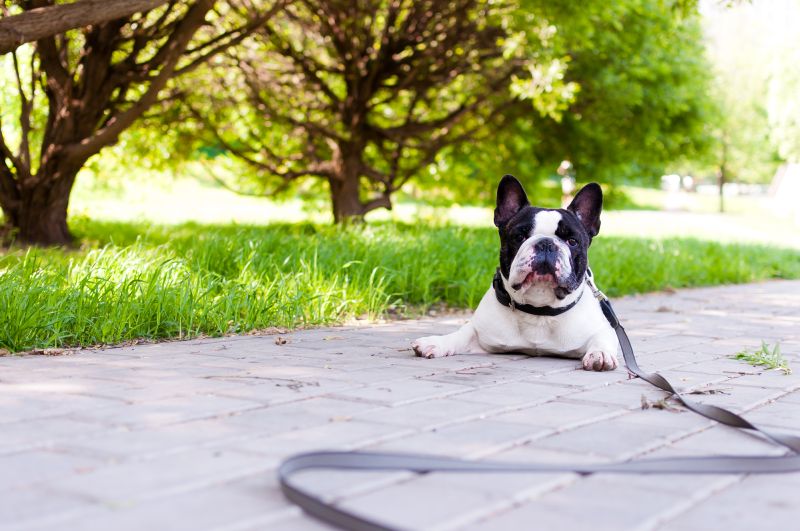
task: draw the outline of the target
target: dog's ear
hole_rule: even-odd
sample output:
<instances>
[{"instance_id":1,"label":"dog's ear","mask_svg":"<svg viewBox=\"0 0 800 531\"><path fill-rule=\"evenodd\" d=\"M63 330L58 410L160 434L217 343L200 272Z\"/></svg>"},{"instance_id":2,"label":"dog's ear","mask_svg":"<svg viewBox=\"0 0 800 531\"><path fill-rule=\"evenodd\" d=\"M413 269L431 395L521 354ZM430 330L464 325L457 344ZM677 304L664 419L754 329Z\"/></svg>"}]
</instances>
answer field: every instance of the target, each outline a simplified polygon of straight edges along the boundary
<instances>
[{"instance_id":1,"label":"dog's ear","mask_svg":"<svg viewBox=\"0 0 800 531\"><path fill-rule=\"evenodd\" d=\"M497 227L505 225L516 213L529 204L526 194L521 184L516 178L511 175L504 175L498 186L497 195L497 205L494 214L494 222Z\"/></svg>"},{"instance_id":2,"label":"dog's ear","mask_svg":"<svg viewBox=\"0 0 800 531\"><path fill-rule=\"evenodd\" d=\"M603 196L601 187L596 183L589 183L582 188L576 195L566 210L573 211L592 238L599 233L600 225L600 216L602 208Z\"/></svg>"}]
</instances>

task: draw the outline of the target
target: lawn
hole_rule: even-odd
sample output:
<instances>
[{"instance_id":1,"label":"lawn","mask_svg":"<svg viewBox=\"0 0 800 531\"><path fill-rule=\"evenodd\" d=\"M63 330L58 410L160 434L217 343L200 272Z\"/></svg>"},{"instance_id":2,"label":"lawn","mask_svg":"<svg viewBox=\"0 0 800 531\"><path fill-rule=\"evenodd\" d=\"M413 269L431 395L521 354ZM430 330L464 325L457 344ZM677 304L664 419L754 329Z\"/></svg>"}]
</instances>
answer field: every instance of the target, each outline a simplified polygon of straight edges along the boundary
<instances>
[{"instance_id":1,"label":"lawn","mask_svg":"<svg viewBox=\"0 0 800 531\"><path fill-rule=\"evenodd\" d=\"M251 225L190 223L163 225L126 221L90 221L86 218L74 218L71 227L83 243L81 250L12 250L0 254L0 348L13 352L38 348L117 343L136 338L167 338L240 333L272 327L291 327L338 323L349 320L401 314L414 315L440 303L453 308L473 308L490 284L497 261L497 238L495 228L451 224L377 222L358 227L342 228L310 223ZM725 243L667 236L645 238L612 234L598 236L589 255L601 288L612 296L679 287L745 282L776 278L800 278L800 250L747 243Z\"/></svg>"}]
</instances>

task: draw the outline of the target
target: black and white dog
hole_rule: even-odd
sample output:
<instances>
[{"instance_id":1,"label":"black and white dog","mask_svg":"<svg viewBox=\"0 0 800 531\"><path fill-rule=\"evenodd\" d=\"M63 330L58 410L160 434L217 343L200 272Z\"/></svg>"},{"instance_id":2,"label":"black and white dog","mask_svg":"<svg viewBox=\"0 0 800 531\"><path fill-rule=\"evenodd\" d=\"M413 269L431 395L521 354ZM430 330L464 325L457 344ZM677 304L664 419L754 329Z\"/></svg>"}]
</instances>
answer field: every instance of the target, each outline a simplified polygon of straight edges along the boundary
<instances>
[{"instance_id":1,"label":"black and white dog","mask_svg":"<svg viewBox=\"0 0 800 531\"><path fill-rule=\"evenodd\" d=\"M505 175L498 186L494 220L500 235L500 264L492 286L482 299L471 320L457 331L448 335L419 338L411 344L417 355L428 358L464 353L487 353L516 352L536 355L547 354L581 359L584 370L614 370L618 366L616 334L604 316L598 301L593 295L594 287L588 267L588 250L593 238L599 233L603 191L597 183L591 183L581 189L566 209L545 209L531 206L522 185L513 176Z\"/></svg>"}]
</instances>

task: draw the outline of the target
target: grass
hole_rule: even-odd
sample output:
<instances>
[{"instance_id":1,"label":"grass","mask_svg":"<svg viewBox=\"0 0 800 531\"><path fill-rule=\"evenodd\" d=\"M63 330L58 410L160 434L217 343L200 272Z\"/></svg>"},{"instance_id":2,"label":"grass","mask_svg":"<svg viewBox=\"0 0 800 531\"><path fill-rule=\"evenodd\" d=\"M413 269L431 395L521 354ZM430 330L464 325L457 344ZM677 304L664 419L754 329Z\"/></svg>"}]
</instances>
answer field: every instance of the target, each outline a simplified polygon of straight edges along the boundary
<instances>
[{"instance_id":1,"label":"grass","mask_svg":"<svg viewBox=\"0 0 800 531\"><path fill-rule=\"evenodd\" d=\"M776 343L774 347L770 350L770 345L763 341L762 342L761 348L751 353L746 350L740 352L734 355L735 360L736 359L745 361L754 366L763 366L770 369L783 371L786 375L791 374L791 370L786 359L782 355L780 349L780 344Z\"/></svg>"},{"instance_id":2,"label":"grass","mask_svg":"<svg viewBox=\"0 0 800 531\"><path fill-rule=\"evenodd\" d=\"M31 249L0 253L0 348L15 352L31 349L117 343L137 338L165 338L238 333L271 327L290 327L336 323L355 318L418 312L437 304L460 308L474 308L489 286L497 260L497 237L494 228L452 225L375 223L359 227L342 228L306 223L257 226L184 224L176 225L91 221L81 218L72 221L73 230L85 244L80 251ZM749 244L726 244L682 238L647 239L625 236L597 237L590 256L601 289L611 296L690 286L737 283L776 278L800 278L800 251Z\"/></svg>"}]
</instances>

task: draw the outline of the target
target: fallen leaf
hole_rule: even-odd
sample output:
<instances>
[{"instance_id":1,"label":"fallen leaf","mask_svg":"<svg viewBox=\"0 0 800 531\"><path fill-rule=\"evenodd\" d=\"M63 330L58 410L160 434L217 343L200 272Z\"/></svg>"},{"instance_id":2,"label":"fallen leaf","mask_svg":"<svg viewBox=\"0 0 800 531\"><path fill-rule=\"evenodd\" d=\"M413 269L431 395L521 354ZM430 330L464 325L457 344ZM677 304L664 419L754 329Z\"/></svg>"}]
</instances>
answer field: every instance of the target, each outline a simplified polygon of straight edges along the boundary
<instances>
[{"instance_id":1,"label":"fallen leaf","mask_svg":"<svg viewBox=\"0 0 800 531\"><path fill-rule=\"evenodd\" d=\"M731 394L727 391L733 388L731 387L718 387L714 388L709 386L708 388L696 389L688 392L687 394L696 395L702 395L725 394Z\"/></svg>"},{"instance_id":2,"label":"fallen leaf","mask_svg":"<svg viewBox=\"0 0 800 531\"><path fill-rule=\"evenodd\" d=\"M672 397L668 397L652 402L647 399L645 395L641 395L641 409L645 410L650 408L663 410L673 412L680 412L684 411L681 408L677 407L669 402Z\"/></svg>"}]
</instances>

